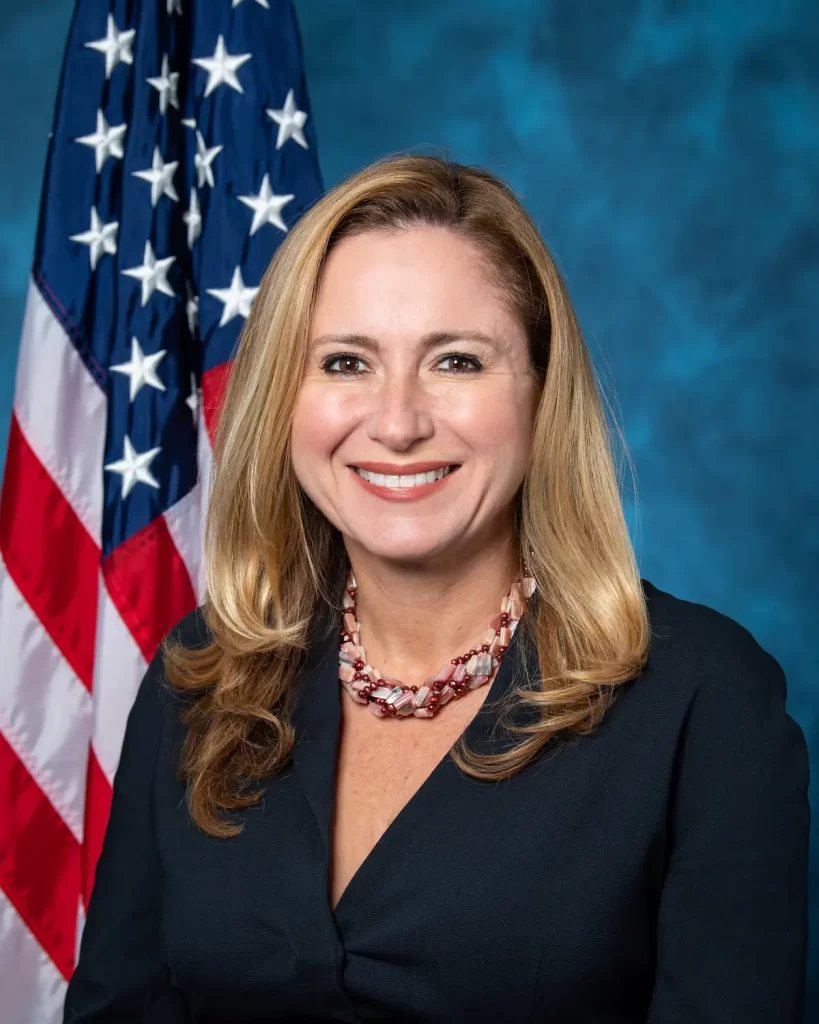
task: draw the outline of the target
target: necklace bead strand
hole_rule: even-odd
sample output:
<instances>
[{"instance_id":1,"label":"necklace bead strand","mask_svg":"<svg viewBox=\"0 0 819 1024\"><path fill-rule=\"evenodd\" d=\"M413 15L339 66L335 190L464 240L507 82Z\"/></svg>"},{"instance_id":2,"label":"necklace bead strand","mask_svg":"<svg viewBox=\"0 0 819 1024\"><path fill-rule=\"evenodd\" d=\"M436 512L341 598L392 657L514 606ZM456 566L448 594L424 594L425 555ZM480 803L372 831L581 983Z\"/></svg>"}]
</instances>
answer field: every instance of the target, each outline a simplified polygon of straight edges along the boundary
<instances>
[{"instance_id":1,"label":"necklace bead strand","mask_svg":"<svg viewBox=\"0 0 819 1024\"><path fill-rule=\"evenodd\" d=\"M500 612L491 619L480 645L446 662L437 674L426 679L420 686L403 684L399 679L384 676L368 663L365 650L360 641L360 624L356 618L356 583L352 570L348 570L344 593L339 655L339 678L343 687L355 702L368 706L369 711L379 717L404 717L433 718L451 699L458 699L492 679L500 664L522 616L525 603L535 590L535 582L525 566L502 601Z\"/></svg>"}]
</instances>

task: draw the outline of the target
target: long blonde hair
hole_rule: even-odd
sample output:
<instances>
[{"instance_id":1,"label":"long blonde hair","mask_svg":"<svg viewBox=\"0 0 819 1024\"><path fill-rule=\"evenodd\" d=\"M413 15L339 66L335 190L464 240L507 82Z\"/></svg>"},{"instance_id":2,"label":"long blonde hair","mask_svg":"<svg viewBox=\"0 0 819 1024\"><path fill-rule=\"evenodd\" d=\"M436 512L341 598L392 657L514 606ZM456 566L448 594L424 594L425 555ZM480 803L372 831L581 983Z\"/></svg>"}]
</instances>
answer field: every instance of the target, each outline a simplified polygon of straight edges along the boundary
<instances>
[{"instance_id":1,"label":"long blonde hair","mask_svg":"<svg viewBox=\"0 0 819 1024\"><path fill-rule=\"evenodd\" d=\"M541 677L516 689L513 699L529 712L526 723L507 726L522 737L503 752L480 756L459 740L450 754L463 771L479 779L508 778L534 759L558 732L587 734L600 722L619 685L635 677L646 661L650 632L644 594L620 499L611 442L623 432L608 425L590 359L561 277L535 226L509 188L485 170L429 156L405 155L384 159L361 170L323 196L292 228L267 268L244 328L226 389L214 445L214 469L205 530L206 594L203 611L212 639L196 649L166 640L162 650L169 683L196 696L184 711L186 730L179 770L186 783L190 813L199 828L216 837L235 835L241 828L224 813L256 803L262 791L248 784L279 771L288 761L295 741L290 720L293 688L320 608L340 607L339 574L344 558L342 537L299 488L290 460L290 425L303 374L315 297L326 255L340 238L363 231L441 225L471 240L497 274L510 307L528 331L532 373L540 388L529 466L517 499L516 532L539 591L518 628L535 644Z\"/></svg>"}]
</instances>

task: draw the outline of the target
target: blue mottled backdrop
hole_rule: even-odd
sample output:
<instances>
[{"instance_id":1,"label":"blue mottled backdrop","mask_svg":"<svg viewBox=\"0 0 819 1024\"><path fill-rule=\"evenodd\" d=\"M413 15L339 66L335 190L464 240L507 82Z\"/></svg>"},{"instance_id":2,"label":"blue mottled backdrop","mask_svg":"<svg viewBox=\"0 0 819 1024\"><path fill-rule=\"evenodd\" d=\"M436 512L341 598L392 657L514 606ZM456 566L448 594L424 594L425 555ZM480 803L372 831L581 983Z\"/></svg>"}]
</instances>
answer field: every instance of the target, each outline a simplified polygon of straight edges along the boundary
<instances>
[{"instance_id":1,"label":"blue mottled backdrop","mask_svg":"<svg viewBox=\"0 0 819 1024\"><path fill-rule=\"evenodd\" d=\"M801 724L811 746L814 807L819 785L819 698L816 657L819 610L819 464L816 454L819 388L819 9L815 0L503 0L360 0L354 5L297 0L323 176L328 187L379 155L412 147L486 165L520 193L564 273L600 375L625 429L637 472L637 502L627 475L627 511L643 575L665 590L717 608L742 622L784 666L789 682L788 710ZM12 400L16 352L35 232L41 175L71 0L1 0L0 31L3 160L0 167L2 281L0 333L0 451L4 451ZM812 937L807 1020L819 1020L819 829L816 825L812 847Z\"/></svg>"}]
</instances>

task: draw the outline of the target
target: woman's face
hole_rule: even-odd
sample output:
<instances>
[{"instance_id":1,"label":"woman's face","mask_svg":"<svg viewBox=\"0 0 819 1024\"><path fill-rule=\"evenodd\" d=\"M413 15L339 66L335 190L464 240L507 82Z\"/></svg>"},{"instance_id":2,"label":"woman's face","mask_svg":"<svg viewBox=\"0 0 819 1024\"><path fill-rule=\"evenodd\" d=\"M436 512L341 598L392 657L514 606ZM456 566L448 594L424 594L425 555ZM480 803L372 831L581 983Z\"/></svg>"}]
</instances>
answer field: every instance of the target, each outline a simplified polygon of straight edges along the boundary
<instances>
[{"instance_id":1,"label":"woman's face","mask_svg":"<svg viewBox=\"0 0 819 1024\"><path fill-rule=\"evenodd\" d=\"M348 551L359 549L383 559L417 563L447 555L467 554L491 539L507 541L513 521L514 499L528 466L535 397L528 371L528 344L523 326L508 312L488 270L470 243L445 228L421 227L392 232L376 231L345 238L330 252L319 287L304 381L297 402L291 436L293 468L304 491L343 535ZM441 481L415 489L406 486L427 463L459 467ZM367 484L354 468L370 463L378 474Z\"/></svg>"}]
</instances>

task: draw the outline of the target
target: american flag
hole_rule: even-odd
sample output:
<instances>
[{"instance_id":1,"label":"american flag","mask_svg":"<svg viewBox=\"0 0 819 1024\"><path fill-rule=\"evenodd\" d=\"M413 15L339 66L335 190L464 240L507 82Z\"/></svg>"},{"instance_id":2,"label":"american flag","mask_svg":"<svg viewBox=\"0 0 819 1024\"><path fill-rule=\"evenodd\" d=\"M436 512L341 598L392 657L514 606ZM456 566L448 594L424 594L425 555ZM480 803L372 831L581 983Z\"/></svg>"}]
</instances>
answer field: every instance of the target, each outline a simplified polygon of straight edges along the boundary
<instances>
[{"instance_id":1,"label":"american flag","mask_svg":"<svg viewBox=\"0 0 819 1024\"><path fill-rule=\"evenodd\" d=\"M66 984L72 972L106 823L127 715L148 662L165 633L202 599L202 529L215 418L231 355L266 265L285 233L322 190L296 20L290 0L78 0L73 15L48 153L34 263L26 306L0 514L0 1012L3 1024L46 1024L60 1020Z\"/></svg>"}]
</instances>

